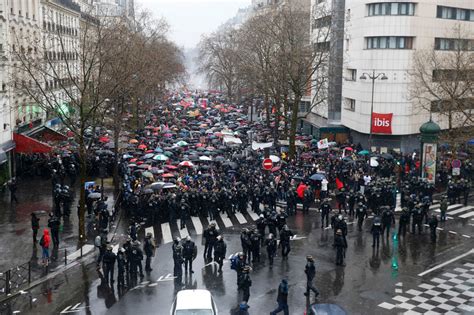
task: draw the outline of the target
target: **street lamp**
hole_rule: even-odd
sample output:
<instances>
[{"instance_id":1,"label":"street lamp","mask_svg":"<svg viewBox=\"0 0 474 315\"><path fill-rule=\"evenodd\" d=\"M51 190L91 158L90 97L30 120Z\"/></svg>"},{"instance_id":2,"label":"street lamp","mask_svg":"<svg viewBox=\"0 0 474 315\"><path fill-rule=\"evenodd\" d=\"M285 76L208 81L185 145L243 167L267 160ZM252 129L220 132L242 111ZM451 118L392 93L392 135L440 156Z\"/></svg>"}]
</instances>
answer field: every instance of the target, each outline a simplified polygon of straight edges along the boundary
<instances>
[{"instance_id":1,"label":"street lamp","mask_svg":"<svg viewBox=\"0 0 474 315\"><path fill-rule=\"evenodd\" d=\"M384 74L386 73L376 73L374 69L371 74L366 73L364 72L360 77L361 80L365 80L368 78L373 81L372 82L371 102L370 119L370 123L369 144L369 149L371 152L372 148L372 142L373 122L373 114L374 98L374 94L375 80L379 79L380 77L380 80L388 80L388 77Z\"/></svg>"}]
</instances>

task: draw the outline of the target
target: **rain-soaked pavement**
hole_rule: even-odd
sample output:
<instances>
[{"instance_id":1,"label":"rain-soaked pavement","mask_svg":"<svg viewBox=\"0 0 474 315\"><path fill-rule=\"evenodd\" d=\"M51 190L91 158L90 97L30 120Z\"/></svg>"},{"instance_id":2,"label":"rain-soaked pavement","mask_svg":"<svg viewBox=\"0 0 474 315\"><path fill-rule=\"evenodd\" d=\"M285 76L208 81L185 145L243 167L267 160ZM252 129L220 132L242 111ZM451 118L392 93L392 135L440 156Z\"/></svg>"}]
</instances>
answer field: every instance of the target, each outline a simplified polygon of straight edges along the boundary
<instances>
[{"instance_id":1,"label":"rain-soaked pavement","mask_svg":"<svg viewBox=\"0 0 474 315\"><path fill-rule=\"evenodd\" d=\"M287 260L276 256L274 268L270 269L262 251L262 262L253 266L249 314L267 314L276 307L276 289L283 276L289 280L289 298L290 314L303 314L308 302L304 296L306 282L304 273L305 257L309 253L316 259L317 274L315 283L321 293L318 299L318 303L333 303L341 306L350 314L403 314L422 314L430 311L430 314L474 314L474 254L473 250L474 226L473 216L462 218L456 217L440 225L437 244L431 244L428 231L421 235L409 235L397 242L392 239L382 241L379 251L373 250L370 229L371 219L366 220L363 231L359 232L349 218L348 246L345 267L335 266L335 252L332 246L333 230L320 228L319 213L311 211L309 215L298 214L288 219L288 225L298 236L292 243L292 250ZM160 245L152 264L153 271L144 278L142 283L125 293L110 289L98 276L91 256L86 264L79 265L12 301L8 311L35 314L55 314L59 313L78 314L168 314L177 291L186 288L202 288L210 290L216 301L220 314L230 314L240 300L236 288L236 274L226 261L222 275L217 272L217 265L203 265L201 237L190 233L198 247L198 256L194 262L194 274L190 277L183 277L181 284L172 278L173 266L170 243ZM245 225L235 225L223 231L227 245L227 256L240 251L240 230ZM160 225L153 228L158 236L161 232Z\"/></svg>"}]
</instances>

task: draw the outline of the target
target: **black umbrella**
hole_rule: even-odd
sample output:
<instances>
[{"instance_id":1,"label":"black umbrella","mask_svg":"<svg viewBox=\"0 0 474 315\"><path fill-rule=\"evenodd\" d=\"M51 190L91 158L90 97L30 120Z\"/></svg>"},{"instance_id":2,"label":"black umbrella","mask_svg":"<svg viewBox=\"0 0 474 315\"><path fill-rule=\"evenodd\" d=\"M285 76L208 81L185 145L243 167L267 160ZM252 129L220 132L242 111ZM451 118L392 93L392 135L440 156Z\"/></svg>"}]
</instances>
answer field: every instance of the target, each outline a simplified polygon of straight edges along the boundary
<instances>
[{"instance_id":1,"label":"black umbrella","mask_svg":"<svg viewBox=\"0 0 474 315\"><path fill-rule=\"evenodd\" d=\"M385 153L380 156L383 158L389 160L393 159L393 156L392 155L388 153Z\"/></svg>"},{"instance_id":2,"label":"black umbrella","mask_svg":"<svg viewBox=\"0 0 474 315\"><path fill-rule=\"evenodd\" d=\"M218 162L222 162L226 160L225 159L223 156L218 156L214 158L214 161Z\"/></svg>"}]
</instances>

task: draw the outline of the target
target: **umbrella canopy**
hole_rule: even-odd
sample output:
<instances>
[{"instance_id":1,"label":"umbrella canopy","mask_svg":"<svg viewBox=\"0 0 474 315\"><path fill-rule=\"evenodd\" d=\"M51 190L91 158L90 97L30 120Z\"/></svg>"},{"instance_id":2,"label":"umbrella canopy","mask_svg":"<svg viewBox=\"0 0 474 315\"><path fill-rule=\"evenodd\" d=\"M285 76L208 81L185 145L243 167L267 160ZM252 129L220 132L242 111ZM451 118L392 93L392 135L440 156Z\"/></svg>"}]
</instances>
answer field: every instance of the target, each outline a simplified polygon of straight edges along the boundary
<instances>
[{"instance_id":1,"label":"umbrella canopy","mask_svg":"<svg viewBox=\"0 0 474 315\"><path fill-rule=\"evenodd\" d=\"M170 157L173 156L173 153L169 151L165 151L163 154L166 156Z\"/></svg>"},{"instance_id":2,"label":"umbrella canopy","mask_svg":"<svg viewBox=\"0 0 474 315\"><path fill-rule=\"evenodd\" d=\"M87 196L89 197L87 198L92 199L96 200L101 198L101 193L92 193Z\"/></svg>"},{"instance_id":3,"label":"umbrella canopy","mask_svg":"<svg viewBox=\"0 0 474 315\"><path fill-rule=\"evenodd\" d=\"M138 142L138 140L134 139L129 140L129 143L132 144L137 144Z\"/></svg>"},{"instance_id":4,"label":"umbrella canopy","mask_svg":"<svg viewBox=\"0 0 474 315\"><path fill-rule=\"evenodd\" d=\"M369 151L367 150L363 150L359 152L358 151L358 155L369 155Z\"/></svg>"},{"instance_id":5,"label":"umbrella canopy","mask_svg":"<svg viewBox=\"0 0 474 315\"><path fill-rule=\"evenodd\" d=\"M273 161L271 162L276 163L280 162L281 159L279 157L275 155L270 155L269 158Z\"/></svg>"},{"instance_id":6,"label":"umbrella canopy","mask_svg":"<svg viewBox=\"0 0 474 315\"><path fill-rule=\"evenodd\" d=\"M376 157L371 157L370 160L370 165L371 167L375 167L379 166L379 162L378 162Z\"/></svg>"},{"instance_id":7,"label":"umbrella canopy","mask_svg":"<svg viewBox=\"0 0 474 315\"><path fill-rule=\"evenodd\" d=\"M474 145L474 139L470 139L467 143L469 145Z\"/></svg>"},{"instance_id":8,"label":"umbrella canopy","mask_svg":"<svg viewBox=\"0 0 474 315\"><path fill-rule=\"evenodd\" d=\"M158 147L154 149L154 152L159 153L163 153L164 152L163 149L162 149Z\"/></svg>"},{"instance_id":9,"label":"umbrella canopy","mask_svg":"<svg viewBox=\"0 0 474 315\"><path fill-rule=\"evenodd\" d=\"M184 162L180 162L179 165L179 166L184 167L194 167L194 164L192 162L188 161L182 161Z\"/></svg>"},{"instance_id":10,"label":"umbrella canopy","mask_svg":"<svg viewBox=\"0 0 474 315\"><path fill-rule=\"evenodd\" d=\"M388 153L385 153L380 156L383 158L389 160L393 159L393 156L392 155Z\"/></svg>"},{"instance_id":11,"label":"umbrella canopy","mask_svg":"<svg viewBox=\"0 0 474 315\"><path fill-rule=\"evenodd\" d=\"M165 165L165 168L169 170L176 170L177 168L177 166L171 165Z\"/></svg>"},{"instance_id":12,"label":"umbrella canopy","mask_svg":"<svg viewBox=\"0 0 474 315\"><path fill-rule=\"evenodd\" d=\"M222 162L226 160L225 159L223 156L218 156L214 158L214 161L218 162Z\"/></svg>"},{"instance_id":13,"label":"umbrella canopy","mask_svg":"<svg viewBox=\"0 0 474 315\"><path fill-rule=\"evenodd\" d=\"M151 189L155 190L159 190L163 188L163 186L167 183L163 182L155 182L151 184L150 187Z\"/></svg>"},{"instance_id":14,"label":"umbrella canopy","mask_svg":"<svg viewBox=\"0 0 474 315\"><path fill-rule=\"evenodd\" d=\"M167 189L176 188L177 186L175 184L171 183L167 183L161 188L163 189Z\"/></svg>"},{"instance_id":15,"label":"umbrella canopy","mask_svg":"<svg viewBox=\"0 0 474 315\"><path fill-rule=\"evenodd\" d=\"M324 174L316 173L317 174L313 174L310 178L311 180L318 181L323 181L321 180L325 179L325 175Z\"/></svg>"},{"instance_id":16,"label":"umbrella canopy","mask_svg":"<svg viewBox=\"0 0 474 315\"><path fill-rule=\"evenodd\" d=\"M162 174L161 177L164 178L174 178L175 176L174 174L170 173L164 173L166 174Z\"/></svg>"},{"instance_id":17,"label":"umbrella canopy","mask_svg":"<svg viewBox=\"0 0 474 315\"><path fill-rule=\"evenodd\" d=\"M180 142L179 140L176 144L176 145L181 147L190 145L185 141L181 140Z\"/></svg>"},{"instance_id":18,"label":"umbrella canopy","mask_svg":"<svg viewBox=\"0 0 474 315\"><path fill-rule=\"evenodd\" d=\"M149 154L145 154L143 157L143 159L150 159L154 157L156 155L153 153L147 153Z\"/></svg>"},{"instance_id":19,"label":"umbrella canopy","mask_svg":"<svg viewBox=\"0 0 474 315\"><path fill-rule=\"evenodd\" d=\"M205 156L200 156L199 159L201 161L211 161L212 159L211 157Z\"/></svg>"},{"instance_id":20,"label":"umbrella canopy","mask_svg":"<svg viewBox=\"0 0 474 315\"><path fill-rule=\"evenodd\" d=\"M137 148L142 150L146 150L147 148L148 147L144 144L140 144L140 146L139 144Z\"/></svg>"},{"instance_id":21,"label":"umbrella canopy","mask_svg":"<svg viewBox=\"0 0 474 315\"><path fill-rule=\"evenodd\" d=\"M155 155L153 158L153 160L160 161L167 161L169 159L166 155L162 154L158 154L159 155Z\"/></svg>"},{"instance_id":22,"label":"umbrella canopy","mask_svg":"<svg viewBox=\"0 0 474 315\"><path fill-rule=\"evenodd\" d=\"M148 178L153 178L153 174L151 172L147 171L146 171L142 173L142 176Z\"/></svg>"}]
</instances>

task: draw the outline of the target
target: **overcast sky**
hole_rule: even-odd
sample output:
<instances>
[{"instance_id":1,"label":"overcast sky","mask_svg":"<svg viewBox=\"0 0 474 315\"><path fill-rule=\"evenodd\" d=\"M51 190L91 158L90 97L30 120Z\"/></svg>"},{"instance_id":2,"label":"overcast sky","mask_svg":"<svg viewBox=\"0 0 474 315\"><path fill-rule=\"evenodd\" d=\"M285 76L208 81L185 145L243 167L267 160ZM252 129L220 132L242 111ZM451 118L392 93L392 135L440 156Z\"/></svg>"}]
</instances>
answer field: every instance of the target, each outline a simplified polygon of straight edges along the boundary
<instances>
[{"instance_id":1,"label":"overcast sky","mask_svg":"<svg viewBox=\"0 0 474 315\"><path fill-rule=\"evenodd\" d=\"M234 16L239 8L249 6L252 0L135 0L142 7L150 9L156 16L164 16L170 25L170 38L176 42L181 47L190 48L194 48L199 41L202 34L209 33L217 29L218 26Z\"/></svg>"}]
</instances>

